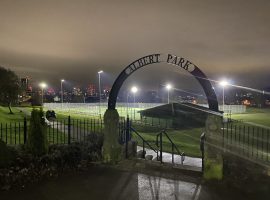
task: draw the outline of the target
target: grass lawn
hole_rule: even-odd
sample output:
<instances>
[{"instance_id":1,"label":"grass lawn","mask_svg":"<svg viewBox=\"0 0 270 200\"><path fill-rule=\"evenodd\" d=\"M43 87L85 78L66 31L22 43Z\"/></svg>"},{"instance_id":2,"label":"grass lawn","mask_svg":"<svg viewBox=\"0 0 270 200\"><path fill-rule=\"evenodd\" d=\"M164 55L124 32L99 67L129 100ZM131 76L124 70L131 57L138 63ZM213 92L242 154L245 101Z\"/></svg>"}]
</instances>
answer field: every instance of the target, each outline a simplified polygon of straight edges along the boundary
<instances>
[{"instance_id":1,"label":"grass lawn","mask_svg":"<svg viewBox=\"0 0 270 200\"><path fill-rule=\"evenodd\" d=\"M30 113L33 108L31 107L13 107L12 110L14 114L9 114L9 110L8 107L6 107L0 106L0 138L2 138L2 140L8 144L22 144L24 135L23 131L24 129L23 125L25 114L26 113L20 111L23 109ZM48 138L49 143L67 143L67 136L65 136L61 130L55 126L56 127L49 127L47 128ZM29 122L28 120L27 127L29 130ZM27 115L27 116L29 120L29 115ZM37 109L39 109L38 106Z\"/></svg>"},{"instance_id":2,"label":"grass lawn","mask_svg":"<svg viewBox=\"0 0 270 200\"><path fill-rule=\"evenodd\" d=\"M200 135L201 133L201 129L189 129L187 130L171 130L167 131L172 140L174 141L180 151L184 151L188 156L200 157L199 142ZM68 116L70 115L73 123L77 126L77 120L80 120L82 122L85 120L89 120L88 123L90 123L90 120L95 120L95 121L100 119L100 117L96 115L92 115L86 112L71 112L73 111L67 112L58 110L56 112L58 120L64 120L63 125L67 123ZM8 114L8 108L4 107L0 107L0 122L4 123L9 122L17 122L22 121L25 115L23 112L20 112L20 109L24 109L26 111L30 112L32 109L32 107L17 108L13 108L14 115ZM139 132L145 139L154 143L156 139L156 135L162 128L148 126L152 124L161 124L164 122L150 120L147 119L147 128L144 123L136 127L135 125L136 131L138 127ZM61 131L57 130L58 129L48 128L48 137L50 141L59 142L63 142L66 138ZM171 145L168 140L164 137L163 148L165 152L171 152ZM121 112L119 108L120 116L125 116L125 109ZM9 135L7 139L14 141L14 137L12 133L12 136ZM102 127L96 122L95 126L97 130ZM83 125L79 124L79 127L83 128ZM138 120L139 116L137 113L136 117ZM138 141L141 144L140 138ZM17 137L17 141L19 140Z\"/></svg>"},{"instance_id":3,"label":"grass lawn","mask_svg":"<svg viewBox=\"0 0 270 200\"><path fill-rule=\"evenodd\" d=\"M204 128L194 128L190 129L176 130L170 129L167 131L169 135L178 148L181 152L183 151L187 156L200 157L201 153L199 148L200 140L200 136ZM62 124L66 124L69 114L73 124L85 129L84 125L79 122L79 125L77 120L84 122L84 120L88 120L89 131L95 125L95 130L102 129L103 125L96 123L100 118L99 116L92 113L91 108L82 108L78 107L78 109L66 110L55 110L57 115L57 119L61 121ZM140 133L142 137L154 144L156 140L156 136L158 132L160 132L164 124L170 126L170 122L162 120L150 119L143 119L142 123L136 125L134 122L133 127ZM242 120L245 122L249 122L265 126L270 126L270 109L265 109L247 108L247 112L243 114L236 114L232 115L232 119ZM19 111L20 109L26 109L29 113L32 109L32 107L19 108L13 108L14 115L10 115L7 107L0 107L0 122L5 123L23 121L24 113ZM51 128L50 132L50 136L51 140L56 141L60 141L65 140L65 134L61 133L62 131L52 128ZM164 137L163 149L167 152L171 152L171 145L168 140ZM126 108L122 108L117 111L119 111L120 116L126 116ZM138 137L137 140L141 146L142 142ZM138 114L136 114L136 120L140 119ZM102 112L105 111L105 107L102 108ZM103 121L103 114L101 118ZM136 138L135 134L133 138ZM93 120L93 123L90 122ZM134 109L137 111L138 109Z\"/></svg>"},{"instance_id":4,"label":"grass lawn","mask_svg":"<svg viewBox=\"0 0 270 200\"><path fill-rule=\"evenodd\" d=\"M12 107L12 110L14 114L9 114L9 110L8 107L6 107L0 106L0 123L4 123L17 122L23 122L23 121L25 114L19 110L20 109L14 107L13 109Z\"/></svg>"},{"instance_id":5,"label":"grass lawn","mask_svg":"<svg viewBox=\"0 0 270 200\"><path fill-rule=\"evenodd\" d=\"M268 109L250 108L248 106L247 111L248 112L241 114L234 114L232 115L232 119L241 120L244 122L250 122L254 124L254 125L256 124L264 126L266 126L270 127L270 111L269 107Z\"/></svg>"},{"instance_id":6,"label":"grass lawn","mask_svg":"<svg viewBox=\"0 0 270 200\"><path fill-rule=\"evenodd\" d=\"M98 113L94 113L90 111L85 110L81 110L79 107L78 110L63 111L60 109L55 111L58 118L66 118L69 116L73 117L71 118L82 119L100 119L100 117ZM140 114L136 112L141 110L140 108L136 108L129 112L129 118L132 119L140 120ZM127 116L126 111L125 112L123 108L122 110L119 109L118 111L120 118L123 117L127 118L125 117ZM103 108L101 110L101 119L103 119L103 116L106 110L107 109Z\"/></svg>"},{"instance_id":7,"label":"grass lawn","mask_svg":"<svg viewBox=\"0 0 270 200\"><path fill-rule=\"evenodd\" d=\"M69 117L70 115L71 119L81 120L88 119L96 119L96 120L100 119L100 117L95 115L89 115L77 113L68 113L59 111L57 112L56 113L57 119L68 119L68 115ZM102 121L103 120L103 116L101 116Z\"/></svg>"},{"instance_id":8,"label":"grass lawn","mask_svg":"<svg viewBox=\"0 0 270 200\"><path fill-rule=\"evenodd\" d=\"M203 128L191 128L193 129L173 130L166 130L166 131L171 139L176 145L180 152L185 152L186 156L197 157L201 157L200 144L200 136L203 130ZM134 129L148 142L154 147L155 146L156 136L160 131L156 128L155 127L152 131L150 127L146 129L142 127L141 128L137 127ZM163 139L163 150L166 152L170 152L171 154L172 149L171 144L168 139L164 136ZM134 132L133 134L133 138L137 140L140 146L141 144L142 146L142 141ZM147 145L146 148L148 148Z\"/></svg>"},{"instance_id":9,"label":"grass lawn","mask_svg":"<svg viewBox=\"0 0 270 200\"><path fill-rule=\"evenodd\" d=\"M177 130L168 130L167 132L169 136L173 141L181 152L183 151L189 156L196 157L200 157L201 153L199 148L200 142L200 136L202 132L202 128L193 128L195 129ZM155 142L157 133L161 130L161 128L155 127L151 127L152 121L150 122L151 121L147 122L148 126L144 126L144 122L140 125L135 125L134 123L134 128L139 132L144 139L151 142L152 145ZM57 114L57 118L60 119L67 119L69 115L71 116L71 120L75 118L75 124L77 119L82 121L86 119L87 120L100 120L99 116L87 115L82 113L78 113L64 112L58 111ZM163 146L163 150L166 152L171 152L171 145L168 140L168 139L164 137ZM140 145L142 145L142 141L134 134L134 139L136 139ZM157 125L160 123L165 124L164 120L161 120L161 122L154 121L153 123ZM97 123L96 126L98 130L99 126L101 126ZM80 126L83 127L83 125Z\"/></svg>"}]
</instances>

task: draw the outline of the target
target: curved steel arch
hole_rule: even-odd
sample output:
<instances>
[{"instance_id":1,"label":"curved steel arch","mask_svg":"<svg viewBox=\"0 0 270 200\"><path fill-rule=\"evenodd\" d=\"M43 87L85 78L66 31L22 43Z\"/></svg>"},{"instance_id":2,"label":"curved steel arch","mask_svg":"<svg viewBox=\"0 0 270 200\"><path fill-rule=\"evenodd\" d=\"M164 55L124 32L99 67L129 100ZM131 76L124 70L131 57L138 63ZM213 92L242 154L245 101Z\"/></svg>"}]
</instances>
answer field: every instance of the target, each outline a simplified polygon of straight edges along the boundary
<instances>
[{"instance_id":1,"label":"curved steel arch","mask_svg":"<svg viewBox=\"0 0 270 200\"><path fill-rule=\"evenodd\" d=\"M217 98L214 89L205 74L195 65L191 62L181 57L176 56L171 54L167 54L166 60L162 60L161 55L163 54L151 54L138 59L133 62L124 69L119 75L115 81L110 92L109 96L108 105L108 109L115 109L116 105L117 97L121 87L126 79L134 72L143 67L147 65L164 62L177 66L187 71L195 77L202 87L206 95L208 101L209 107L210 110L215 111L219 111Z\"/></svg>"}]
</instances>

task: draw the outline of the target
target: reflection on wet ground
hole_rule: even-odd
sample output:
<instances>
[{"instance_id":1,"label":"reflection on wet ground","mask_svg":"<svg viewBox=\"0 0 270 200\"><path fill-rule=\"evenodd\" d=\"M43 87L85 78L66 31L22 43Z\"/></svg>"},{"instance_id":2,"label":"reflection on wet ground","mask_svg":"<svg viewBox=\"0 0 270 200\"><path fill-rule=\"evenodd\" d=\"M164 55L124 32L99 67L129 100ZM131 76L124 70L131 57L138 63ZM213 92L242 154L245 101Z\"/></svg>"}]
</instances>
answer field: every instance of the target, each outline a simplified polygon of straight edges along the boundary
<instances>
[{"instance_id":1,"label":"reflection on wet ground","mask_svg":"<svg viewBox=\"0 0 270 200\"><path fill-rule=\"evenodd\" d=\"M163 199L170 200L181 199L192 200L198 198L200 194L201 186L196 184L178 180L173 180L159 177L155 177L142 174L138 174L138 188L139 200L154 199Z\"/></svg>"},{"instance_id":2,"label":"reflection on wet ground","mask_svg":"<svg viewBox=\"0 0 270 200\"><path fill-rule=\"evenodd\" d=\"M193 157L185 156L185 158L183 162L184 165L189 166L195 167L199 169L197 170L201 170L202 164L202 160L201 158L197 158ZM170 153L163 152L162 161L165 163L172 163L172 154ZM156 152L153 151L153 150L146 148L145 147L146 155L152 155L154 159L156 156ZM174 163L177 164L181 164L181 156L180 156L176 154L174 156ZM143 148L139 146L137 146L137 151L143 150Z\"/></svg>"},{"instance_id":3,"label":"reflection on wet ground","mask_svg":"<svg viewBox=\"0 0 270 200\"><path fill-rule=\"evenodd\" d=\"M0 192L0 199L3 200L54 200L100 200L104 199L121 200L156 200L160 199L169 200L178 200L182 199L187 200L197 200L238 199L247 199L241 193L235 194L225 190L225 196L200 185L200 181L195 181L194 177L189 178L185 177L184 179L178 178L164 178L164 176L150 175L140 173L123 171L106 167L94 167L87 172L83 172L66 175L54 180L48 180L35 185L29 186L22 190L15 190L7 192Z\"/></svg>"}]
</instances>

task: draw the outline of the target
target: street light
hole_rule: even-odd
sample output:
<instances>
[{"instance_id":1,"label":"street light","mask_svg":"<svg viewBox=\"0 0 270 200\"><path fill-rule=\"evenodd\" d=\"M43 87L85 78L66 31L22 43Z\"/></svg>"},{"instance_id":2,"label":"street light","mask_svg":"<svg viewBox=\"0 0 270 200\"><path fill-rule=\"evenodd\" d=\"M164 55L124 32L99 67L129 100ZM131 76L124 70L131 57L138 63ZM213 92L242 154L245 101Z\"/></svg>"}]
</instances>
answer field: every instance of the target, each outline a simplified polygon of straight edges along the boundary
<instances>
[{"instance_id":1,"label":"street light","mask_svg":"<svg viewBox=\"0 0 270 200\"><path fill-rule=\"evenodd\" d=\"M41 87L42 93L41 92L42 98L42 102L41 103L43 107L43 100L44 102L43 98L44 94L43 95L44 91L44 90L47 86L47 84L43 82L38 85Z\"/></svg>"},{"instance_id":2,"label":"street light","mask_svg":"<svg viewBox=\"0 0 270 200\"><path fill-rule=\"evenodd\" d=\"M127 92L127 96L126 107L126 112L128 118L129 106L129 92Z\"/></svg>"},{"instance_id":3,"label":"street light","mask_svg":"<svg viewBox=\"0 0 270 200\"><path fill-rule=\"evenodd\" d=\"M134 85L131 89L131 92L135 95L138 90L139 89L135 86ZM135 99L134 100L135 102Z\"/></svg>"},{"instance_id":4,"label":"street light","mask_svg":"<svg viewBox=\"0 0 270 200\"><path fill-rule=\"evenodd\" d=\"M170 94L169 93L172 88L172 87L169 83L168 85L167 83L166 88L168 91L168 105L170 102Z\"/></svg>"},{"instance_id":5,"label":"street light","mask_svg":"<svg viewBox=\"0 0 270 200\"><path fill-rule=\"evenodd\" d=\"M229 83L225 80L221 81L219 83L222 87L222 92L223 90L222 94L223 92L223 108L222 109L224 113L225 103L225 97L224 92L225 94L225 88Z\"/></svg>"},{"instance_id":6,"label":"street light","mask_svg":"<svg viewBox=\"0 0 270 200\"><path fill-rule=\"evenodd\" d=\"M134 102L133 108L134 114L134 121L135 119L135 96L138 90L139 89L135 86L134 85L131 89L132 94L133 92Z\"/></svg>"},{"instance_id":7,"label":"street light","mask_svg":"<svg viewBox=\"0 0 270 200\"><path fill-rule=\"evenodd\" d=\"M61 106L63 109L63 82L65 82L65 80L63 78L61 81Z\"/></svg>"},{"instance_id":8,"label":"street light","mask_svg":"<svg viewBox=\"0 0 270 200\"><path fill-rule=\"evenodd\" d=\"M101 119L101 73L103 73L102 69L101 71L98 72L99 80L99 113Z\"/></svg>"}]
</instances>

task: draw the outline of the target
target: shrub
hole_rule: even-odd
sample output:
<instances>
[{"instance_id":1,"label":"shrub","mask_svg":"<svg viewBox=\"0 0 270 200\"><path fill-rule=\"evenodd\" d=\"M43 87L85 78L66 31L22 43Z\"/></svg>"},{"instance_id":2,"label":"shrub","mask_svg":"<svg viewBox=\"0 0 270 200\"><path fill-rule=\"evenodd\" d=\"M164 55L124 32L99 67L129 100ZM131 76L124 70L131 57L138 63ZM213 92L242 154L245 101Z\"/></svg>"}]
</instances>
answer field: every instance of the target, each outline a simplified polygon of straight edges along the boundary
<instances>
[{"instance_id":1,"label":"shrub","mask_svg":"<svg viewBox=\"0 0 270 200\"><path fill-rule=\"evenodd\" d=\"M0 168L3 168L8 167L12 165L16 159L16 157L17 153L16 153L15 149L8 147L1 139L0 141Z\"/></svg>"},{"instance_id":2,"label":"shrub","mask_svg":"<svg viewBox=\"0 0 270 200\"><path fill-rule=\"evenodd\" d=\"M27 142L27 148L30 152L32 154L35 156L40 156L46 154L48 150L48 144L46 132L46 126L45 121L43 117L43 113L42 109L39 110L33 109L31 113L30 125L30 129L28 133Z\"/></svg>"},{"instance_id":3,"label":"shrub","mask_svg":"<svg viewBox=\"0 0 270 200\"><path fill-rule=\"evenodd\" d=\"M79 143L73 143L69 145L54 145L50 146L49 153L49 155L52 161L57 168L66 168L64 167L72 168L76 168L77 166L80 162L82 157L82 153L81 146Z\"/></svg>"},{"instance_id":4,"label":"shrub","mask_svg":"<svg viewBox=\"0 0 270 200\"><path fill-rule=\"evenodd\" d=\"M103 135L91 133L91 134L88 135L85 141L82 145L82 159L90 161L96 161L101 160L102 156L103 137Z\"/></svg>"}]
</instances>

